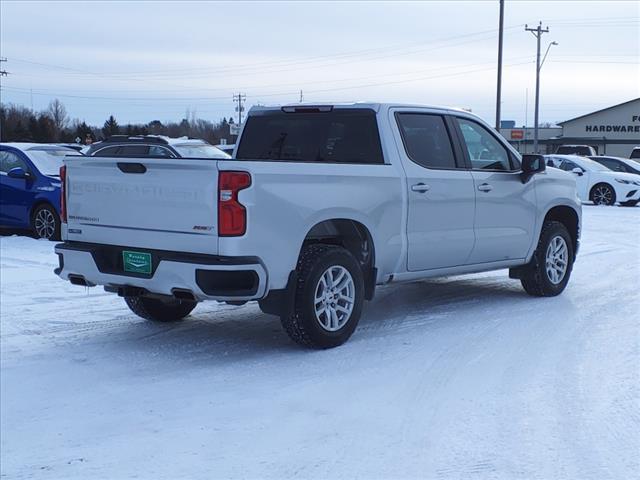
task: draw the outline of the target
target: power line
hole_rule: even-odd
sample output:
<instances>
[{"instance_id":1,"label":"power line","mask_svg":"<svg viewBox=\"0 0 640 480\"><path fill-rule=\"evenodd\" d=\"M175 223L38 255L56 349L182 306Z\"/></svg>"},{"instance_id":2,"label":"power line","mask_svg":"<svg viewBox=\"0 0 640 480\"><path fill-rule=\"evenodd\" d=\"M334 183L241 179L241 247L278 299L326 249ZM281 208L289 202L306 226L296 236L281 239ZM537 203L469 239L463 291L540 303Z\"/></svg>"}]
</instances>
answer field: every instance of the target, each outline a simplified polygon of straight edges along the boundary
<instances>
[{"instance_id":1,"label":"power line","mask_svg":"<svg viewBox=\"0 0 640 480\"><path fill-rule=\"evenodd\" d=\"M423 69L406 72L396 72L358 77L319 80L302 82L304 86L322 84L340 83L364 80L375 78L395 77L424 73L428 73L445 70L492 64L494 62L482 62L470 64L445 66L438 68ZM182 90L155 90L151 91L145 89L145 93L163 94L171 97L109 97L102 95L90 96L91 91L85 91L84 95L74 94L74 97L122 100L173 101L190 101L209 100L213 98L208 96L186 97L170 96L182 92ZM278 88L294 86L299 86L301 81L288 83L249 85L238 87L244 90ZM576 61L567 60L563 61L549 60L554 63L569 63L602 64L615 63L629 65L638 65L637 62L609 61L604 60ZM228 91L234 89L230 87L221 87L213 89L207 89L207 91ZM44 89L39 89L40 94L50 92L53 96L60 90ZM585 55L559 55L554 58L579 58ZM507 60L511 62L531 57L527 56L511 57ZM625 54L612 55L612 57L635 57L635 55ZM6 87L18 91L20 87ZM226 97L213 97L215 99L225 99ZM98 90L102 93L106 90ZM604 57L609 55L601 55Z\"/></svg>"},{"instance_id":2,"label":"power line","mask_svg":"<svg viewBox=\"0 0 640 480\"><path fill-rule=\"evenodd\" d=\"M383 74L370 75L359 77L303 82L303 86L309 85L339 83L391 77L395 78L402 76L436 72L444 70L456 69L494 64L492 62L481 62L477 63L445 66L438 68L434 68L415 70L407 72L394 72ZM154 101L178 101L210 99L212 98L223 99L228 97L207 97L203 96L193 97L165 97L144 97L145 100ZM299 86L301 81L291 82L293 83L246 86L239 87L244 90L249 90L259 88L269 89L270 88L278 88L292 86ZM533 58L527 54L526 56L510 57L509 61L514 61ZM129 100L136 97L106 97L100 96L90 98L99 98L104 99L109 98ZM228 91L234 89L227 87L214 89L217 91ZM55 92L55 90L38 89L41 92ZM165 92L170 95L172 92ZM164 92L154 92L158 94ZM20 87L11 87L16 89Z\"/></svg>"},{"instance_id":3,"label":"power line","mask_svg":"<svg viewBox=\"0 0 640 480\"><path fill-rule=\"evenodd\" d=\"M137 82L145 84L151 83L183 89L192 89L191 86L167 83L157 79L143 78L130 78L126 79L103 72L102 73L78 69L76 68L17 59L12 59L19 62L28 63L45 67L70 71L69 75L89 75L96 76L102 79L106 77L119 82ZM448 48L460 45L479 41L479 39L472 39L454 44L437 46L431 48L385 55L357 60L346 59L347 63L366 62L392 56L408 55L427 52L443 48ZM459 38L475 36L493 31L494 30L488 30L450 37L436 42L450 41ZM259 69L255 73L276 73L292 71L297 71L299 67L271 70ZM314 65L310 65L304 68L307 69L324 68L329 66L346 64L344 61ZM227 73L223 71L215 72L223 74L228 77L251 74L249 70L245 70L244 72L240 71ZM199 75L190 75L190 78L210 78L212 74L201 74ZM200 88L203 91L215 91L220 89ZM240 68L255 68L255 66L246 65ZM181 73L180 77L185 76ZM278 66L276 63L272 66ZM518 26L508 27L515 28Z\"/></svg>"},{"instance_id":4,"label":"power line","mask_svg":"<svg viewBox=\"0 0 640 480\"><path fill-rule=\"evenodd\" d=\"M355 85L312 90L307 90L306 93L324 93L328 92L358 89L380 86L384 86L407 83L438 78L452 77L494 69L493 62L481 62L483 63L470 64L453 67L448 67L444 69L437 69L427 70L427 72L435 72L452 68L460 68L484 65L492 65L486 68L483 68L443 74L440 75L422 76L415 78ZM168 98L164 97L158 98L114 97L92 96L57 94L55 92L43 93L34 91L34 95L43 95L96 100L123 101L184 101L192 101L207 102L215 100L223 100L229 97L212 97ZM288 92L268 93L255 93L251 95L254 97L263 97L294 96L298 95L300 91L286 91ZM510 67L530 64L530 61L507 64L505 67ZM29 89L22 89L18 87L5 87L8 89L19 91L24 91ZM380 78L379 75L360 78L362 80L370 78ZM237 101L236 97L234 94L234 101ZM330 81L322 83L332 83Z\"/></svg>"},{"instance_id":5,"label":"power line","mask_svg":"<svg viewBox=\"0 0 640 480\"><path fill-rule=\"evenodd\" d=\"M209 73L202 73L190 76L190 78L209 78L216 75L223 75L227 77L237 75L246 75L252 73L277 73L298 70L300 65L313 64L304 68L322 68L335 65L341 65L347 63L366 62L385 58L410 55L477 42L477 41L492 38L494 35L481 39L474 38L452 44L440 45L426 49L422 48L397 53L392 53L354 60L348 57L360 55L360 53L338 54L331 56L327 55L319 58L341 57L330 63L320 63L312 65L317 62L313 58L284 63L280 62L264 62L261 67L260 64L241 65L214 69L206 68ZM67 70L69 75L89 75L102 77L107 76L119 81L134 80L148 82L150 78L138 79L132 77L125 79L121 76L138 75L137 73L117 73L89 71L75 68L20 59L15 58L13 61L62 70ZM486 36L487 33L495 33L495 29L454 36L439 40L423 42L425 44L450 42L457 39L481 35ZM153 77L168 78L177 76L182 78L190 69L181 69L173 73L158 73L151 76ZM512 30L522 25L515 25L506 28ZM189 88L182 85L175 85L180 88ZM280 68L282 67L297 67L295 68ZM393 47L397 49L402 47Z\"/></svg>"}]
</instances>

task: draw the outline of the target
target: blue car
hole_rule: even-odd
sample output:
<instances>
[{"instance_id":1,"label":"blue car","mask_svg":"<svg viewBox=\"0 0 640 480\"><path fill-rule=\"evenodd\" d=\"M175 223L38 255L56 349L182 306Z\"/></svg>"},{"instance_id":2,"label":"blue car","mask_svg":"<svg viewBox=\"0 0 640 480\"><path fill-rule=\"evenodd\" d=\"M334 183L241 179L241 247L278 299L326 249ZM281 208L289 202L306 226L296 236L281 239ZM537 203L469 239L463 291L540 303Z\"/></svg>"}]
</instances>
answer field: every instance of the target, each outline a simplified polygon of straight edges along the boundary
<instances>
[{"instance_id":1,"label":"blue car","mask_svg":"<svg viewBox=\"0 0 640 480\"><path fill-rule=\"evenodd\" d=\"M65 154L78 154L69 148L52 145L17 143L0 143L0 226L13 229L31 229L38 237L54 240L60 239L60 185L59 170Z\"/></svg>"}]
</instances>

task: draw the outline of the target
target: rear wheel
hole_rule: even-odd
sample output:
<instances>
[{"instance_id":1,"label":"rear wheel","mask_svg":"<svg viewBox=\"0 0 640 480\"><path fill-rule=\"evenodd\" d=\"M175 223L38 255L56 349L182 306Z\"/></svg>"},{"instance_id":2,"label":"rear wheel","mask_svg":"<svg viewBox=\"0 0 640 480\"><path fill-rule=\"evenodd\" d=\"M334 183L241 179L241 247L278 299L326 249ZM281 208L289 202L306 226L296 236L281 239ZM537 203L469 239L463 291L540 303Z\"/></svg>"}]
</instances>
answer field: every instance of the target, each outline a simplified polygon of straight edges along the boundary
<instances>
[{"instance_id":1,"label":"rear wheel","mask_svg":"<svg viewBox=\"0 0 640 480\"><path fill-rule=\"evenodd\" d=\"M521 283L526 292L533 296L555 296L559 294L565 289L570 277L574 260L573 242L567 229L562 223L555 221L547 221L543 226L538 245L531 261L524 269L521 279Z\"/></svg>"},{"instance_id":2,"label":"rear wheel","mask_svg":"<svg viewBox=\"0 0 640 480\"><path fill-rule=\"evenodd\" d=\"M40 204L34 211L32 215L32 229L39 238L44 238L50 240L60 240L60 219L55 209L50 204Z\"/></svg>"},{"instance_id":3,"label":"rear wheel","mask_svg":"<svg viewBox=\"0 0 640 480\"><path fill-rule=\"evenodd\" d=\"M181 320L188 315L196 306L198 302L171 298L166 300L155 298L140 296L133 297L129 296L124 298L127 305L133 313L144 319L159 322L171 322Z\"/></svg>"},{"instance_id":4,"label":"rear wheel","mask_svg":"<svg viewBox=\"0 0 640 480\"><path fill-rule=\"evenodd\" d=\"M594 204L599 205L614 205L616 201L616 197L614 189L608 184L604 183L600 183L595 185L591 190L590 195L590 199Z\"/></svg>"},{"instance_id":5,"label":"rear wheel","mask_svg":"<svg viewBox=\"0 0 640 480\"><path fill-rule=\"evenodd\" d=\"M297 279L293 311L285 313L281 318L283 327L292 340L301 345L312 348L323 349L339 346L348 340L357 326L361 313L364 297L364 281L362 271L357 261L349 251L339 246L317 244L306 247L301 254L297 266Z\"/></svg>"}]
</instances>

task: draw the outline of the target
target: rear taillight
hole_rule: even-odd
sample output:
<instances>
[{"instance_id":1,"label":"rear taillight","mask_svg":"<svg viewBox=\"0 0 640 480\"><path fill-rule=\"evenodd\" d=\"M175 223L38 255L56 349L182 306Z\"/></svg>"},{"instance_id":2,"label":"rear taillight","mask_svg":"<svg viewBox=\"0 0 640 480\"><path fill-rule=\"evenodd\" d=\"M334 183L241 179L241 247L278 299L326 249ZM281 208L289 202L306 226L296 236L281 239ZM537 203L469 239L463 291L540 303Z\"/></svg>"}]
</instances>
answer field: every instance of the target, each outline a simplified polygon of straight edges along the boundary
<instances>
[{"instance_id":1,"label":"rear taillight","mask_svg":"<svg viewBox=\"0 0 640 480\"><path fill-rule=\"evenodd\" d=\"M228 171L219 172L218 191L218 236L242 236L246 231L246 209L238 200L238 193L251 185L251 177L248 172Z\"/></svg>"},{"instance_id":2,"label":"rear taillight","mask_svg":"<svg viewBox=\"0 0 640 480\"><path fill-rule=\"evenodd\" d=\"M60 167L59 175L60 174L61 187L60 210L60 215L62 223L67 223L66 195L66 166L64 165Z\"/></svg>"}]
</instances>

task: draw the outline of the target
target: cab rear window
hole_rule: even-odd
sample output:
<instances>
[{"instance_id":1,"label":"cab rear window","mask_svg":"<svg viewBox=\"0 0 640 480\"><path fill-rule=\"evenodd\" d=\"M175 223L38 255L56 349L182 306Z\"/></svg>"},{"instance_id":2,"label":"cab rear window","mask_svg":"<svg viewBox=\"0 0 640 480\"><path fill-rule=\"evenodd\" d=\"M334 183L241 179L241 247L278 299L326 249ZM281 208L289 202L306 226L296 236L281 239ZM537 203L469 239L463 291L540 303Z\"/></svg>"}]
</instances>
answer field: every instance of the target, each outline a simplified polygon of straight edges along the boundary
<instances>
[{"instance_id":1,"label":"cab rear window","mask_svg":"<svg viewBox=\"0 0 640 480\"><path fill-rule=\"evenodd\" d=\"M241 160L287 161L325 163L382 164L383 160L375 112L367 109L334 109L330 111L310 111L296 112L270 111L250 116L247 121L237 150L236 159Z\"/></svg>"}]
</instances>

